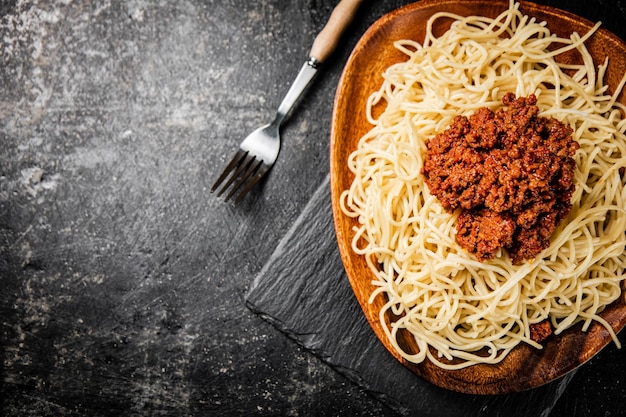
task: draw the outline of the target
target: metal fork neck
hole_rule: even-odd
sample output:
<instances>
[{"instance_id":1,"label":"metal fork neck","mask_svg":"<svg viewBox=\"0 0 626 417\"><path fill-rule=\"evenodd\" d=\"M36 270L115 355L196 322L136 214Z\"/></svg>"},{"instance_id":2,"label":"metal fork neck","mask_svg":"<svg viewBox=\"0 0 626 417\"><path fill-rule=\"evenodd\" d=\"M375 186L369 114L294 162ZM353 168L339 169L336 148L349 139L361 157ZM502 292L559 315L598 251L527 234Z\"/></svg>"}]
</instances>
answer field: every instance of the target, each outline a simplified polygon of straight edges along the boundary
<instances>
[{"instance_id":1,"label":"metal fork neck","mask_svg":"<svg viewBox=\"0 0 626 417\"><path fill-rule=\"evenodd\" d=\"M283 99L277 111L277 113L272 125L279 127L288 116L303 93L314 77L320 64L321 64L317 59L310 57L301 68L296 78L290 87L287 93Z\"/></svg>"}]
</instances>

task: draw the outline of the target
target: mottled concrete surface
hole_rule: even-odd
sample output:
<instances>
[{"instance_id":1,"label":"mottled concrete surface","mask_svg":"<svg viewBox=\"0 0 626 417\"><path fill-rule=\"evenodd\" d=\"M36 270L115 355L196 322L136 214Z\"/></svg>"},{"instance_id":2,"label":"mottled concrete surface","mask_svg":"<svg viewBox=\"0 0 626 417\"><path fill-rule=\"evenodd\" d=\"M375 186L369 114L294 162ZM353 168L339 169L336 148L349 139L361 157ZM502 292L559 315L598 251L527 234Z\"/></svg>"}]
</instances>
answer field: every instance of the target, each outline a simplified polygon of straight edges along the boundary
<instances>
[{"instance_id":1,"label":"mottled concrete surface","mask_svg":"<svg viewBox=\"0 0 626 417\"><path fill-rule=\"evenodd\" d=\"M0 414L8 416L78 415L337 415L382 416L395 414L314 355L300 347L250 311L243 300L249 286L327 174L330 119L335 88L345 59L359 36L379 16L407 2L399 0L365 3L342 45L283 130L284 144L278 162L268 179L240 205L223 204L207 190L246 133L268 121L336 2L331 0L265 0L57 1L0 1L0 355ZM605 15L609 29L619 32L625 23L623 1L610 14L607 1L594 3L561 1L568 9L595 20ZM564 415L591 416L581 401L598 395L584 378L562 408ZM615 402L624 397L624 380L608 396Z\"/></svg>"},{"instance_id":2,"label":"mottled concrete surface","mask_svg":"<svg viewBox=\"0 0 626 417\"><path fill-rule=\"evenodd\" d=\"M270 118L287 84L305 58L312 39L330 13L333 2L155 1L35 1L3 4L0 25L0 122L0 252L2 339L2 415L206 415L218 412L230 415L287 415L334 414L345 406L362 415L379 415L383 407L251 313L242 302L247 286L326 173L330 106L340 67L336 62L283 131L289 143L283 150L280 162L264 186L239 207L223 203L207 192L218 171L245 133Z\"/></svg>"}]
</instances>

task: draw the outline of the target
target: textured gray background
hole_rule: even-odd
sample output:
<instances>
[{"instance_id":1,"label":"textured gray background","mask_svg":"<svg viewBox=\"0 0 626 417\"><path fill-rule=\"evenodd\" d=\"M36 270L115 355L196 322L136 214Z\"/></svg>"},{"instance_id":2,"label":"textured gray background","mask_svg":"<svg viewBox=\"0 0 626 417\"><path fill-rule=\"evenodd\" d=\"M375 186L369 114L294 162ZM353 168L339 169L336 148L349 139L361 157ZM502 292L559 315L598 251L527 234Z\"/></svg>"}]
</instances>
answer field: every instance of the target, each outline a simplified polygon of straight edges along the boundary
<instances>
[{"instance_id":1,"label":"textured gray background","mask_svg":"<svg viewBox=\"0 0 626 417\"><path fill-rule=\"evenodd\" d=\"M208 193L211 183L246 133L269 119L336 2L332 0L242 0L119 0L0 1L0 355L0 414L10 416L47 415L338 415L385 416L393 412L247 309L243 298L252 282L328 172L328 140L333 96L343 64L357 39L379 16L409 1L364 2L353 28L282 132L285 140L278 162L265 183L239 206L225 204ZM593 364L578 373L556 410L563 415L586 416L611 413L610 405L626 396L623 379L608 387ZM604 19L606 26L624 38L625 2L551 1L593 20Z\"/></svg>"}]
</instances>

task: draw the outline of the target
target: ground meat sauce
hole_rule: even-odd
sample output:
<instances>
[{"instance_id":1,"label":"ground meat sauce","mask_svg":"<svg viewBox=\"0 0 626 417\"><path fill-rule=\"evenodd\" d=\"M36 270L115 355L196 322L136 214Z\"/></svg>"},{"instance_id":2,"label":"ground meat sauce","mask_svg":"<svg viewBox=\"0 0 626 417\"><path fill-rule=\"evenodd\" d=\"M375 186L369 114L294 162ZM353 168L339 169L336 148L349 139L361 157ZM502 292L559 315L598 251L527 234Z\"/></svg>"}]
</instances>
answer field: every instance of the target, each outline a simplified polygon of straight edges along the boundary
<instances>
[{"instance_id":1,"label":"ground meat sauce","mask_svg":"<svg viewBox=\"0 0 626 417\"><path fill-rule=\"evenodd\" d=\"M544 320L544 321L534 324L529 325L530 333L530 339L538 343L541 343L550 336L553 332L551 324L549 320Z\"/></svg>"},{"instance_id":2,"label":"ground meat sauce","mask_svg":"<svg viewBox=\"0 0 626 417\"><path fill-rule=\"evenodd\" d=\"M575 167L574 155L579 146L572 138L572 129L555 119L538 116L535 95L517 99L513 93L507 93L503 99L504 107L494 112L484 107L469 117L457 116L449 128L428 141L423 173L431 193L436 196L447 211L461 210L456 227L458 244L482 261L495 257L501 248L506 249L516 264L533 258L549 245L549 239L558 224L571 209L571 196L574 190L573 178Z\"/></svg>"}]
</instances>

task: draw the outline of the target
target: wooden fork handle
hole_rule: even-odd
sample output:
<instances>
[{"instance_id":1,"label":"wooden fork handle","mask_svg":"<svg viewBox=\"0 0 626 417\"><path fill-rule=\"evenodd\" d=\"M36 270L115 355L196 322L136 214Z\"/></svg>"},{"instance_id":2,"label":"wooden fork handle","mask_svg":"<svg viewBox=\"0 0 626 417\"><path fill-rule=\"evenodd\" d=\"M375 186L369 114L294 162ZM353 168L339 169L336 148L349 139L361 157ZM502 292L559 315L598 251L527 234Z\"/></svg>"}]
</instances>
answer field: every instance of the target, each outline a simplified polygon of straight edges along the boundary
<instances>
[{"instance_id":1,"label":"wooden fork handle","mask_svg":"<svg viewBox=\"0 0 626 417\"><path fill-rule=\"evenodd\" d=\"M324 62L330 55L336 47L342 34L349 25L354 17L359 6L362 0L341 0L333 10L327 23L314 40L309 56L320 62Z\"/></svg>"}]
</instances>

